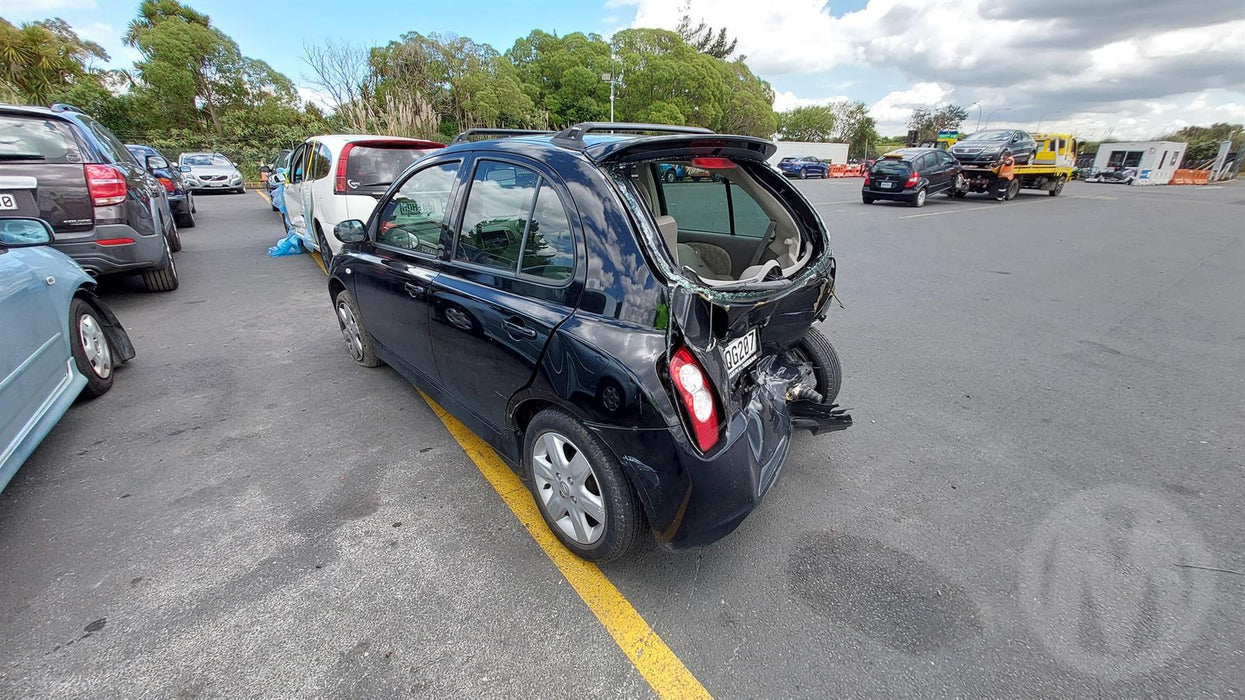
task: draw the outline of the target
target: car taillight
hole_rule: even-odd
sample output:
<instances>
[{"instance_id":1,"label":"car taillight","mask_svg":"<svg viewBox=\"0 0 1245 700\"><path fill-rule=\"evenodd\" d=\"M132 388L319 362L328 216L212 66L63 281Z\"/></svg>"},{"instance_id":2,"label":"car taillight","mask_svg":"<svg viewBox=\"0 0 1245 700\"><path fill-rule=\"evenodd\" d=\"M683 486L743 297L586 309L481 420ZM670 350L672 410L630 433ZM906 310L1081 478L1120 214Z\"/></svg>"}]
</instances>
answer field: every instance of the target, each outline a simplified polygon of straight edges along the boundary
<instances>
[{"instance_id":1,"label":"car taillight","mask_svg":"<svg viewBox=\"0 0 1245 700\"><path fill-rule=\"evenodd\" d=\"M669 364L670 375L692 425L692 432L698 446L703 453L715 445L719 439L719 421L712 389L704 372L689 351L685 348L680 348L672 357Z\"/></svg>"},{"instance_id":2,"label":"car taillight","mask_svg":"<svg viewBox=\"0 0 1245 700\"><path fill-rule=\"evenodd\" d=\"M175 184L170 178L158 178L162 185L163 185L167 192L171 193L175 192Z\"/></svg>"},{"instance_id":3,"label":"car taillight","mask_svg":"<svg viewBox=\"0 0 1245 700\"><path fill-rule=\"evenodd\" d=\"M115 205L125 201L127 194L127 187L124 174L115 166L104 164L85 164L84 169L88 190L94 206L98 207Z\"/></svg>"},{"instance_id":4,"label":"car taillight","mask_svg":"<svg viewBox=\"0 0 1245 700\"><path fill-rule=\"evenodd\" d=\"M866 171L864 174L864 180L863 184L866 186L869 186L871 182L870 173Z\"/></svg>"},{"instance_id":5,"label":"car taillight","mask_svg":"<svg viewBox=\"0 0 1245 700\"><path fill-rule=\"evenodd\" d=\"M347 166L349 154L356 144L351 143L344 146L338 160L334 186L334 194L345 194L347 191Z\"/></svg>"},{"instance_id":6,"label":"car taillight","mask_svg":"<svg viewBox=\"0 0 1245 700\"><path fill-rule=\"evenodd\" d=\"M905 187L911 187L916 185L920 178L919 172L913 171L906 182Z\"/></svg>"}]
</instances>

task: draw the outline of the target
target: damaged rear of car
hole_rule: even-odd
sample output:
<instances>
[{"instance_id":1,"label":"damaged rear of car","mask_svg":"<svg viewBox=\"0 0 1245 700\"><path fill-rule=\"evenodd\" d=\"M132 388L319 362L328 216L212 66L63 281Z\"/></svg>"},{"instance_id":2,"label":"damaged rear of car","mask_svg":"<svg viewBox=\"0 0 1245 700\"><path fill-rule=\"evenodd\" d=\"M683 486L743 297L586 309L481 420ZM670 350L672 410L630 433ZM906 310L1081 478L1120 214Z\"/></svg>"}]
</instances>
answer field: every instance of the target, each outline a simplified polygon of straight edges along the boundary
<instances>
[{"instance_id":1,"label":"damaged rear of car","mask_svg":"<svg viewBox=\"0 0 1245 700\"><path fill-rule=\"evenodd\" d=\"M835 263L825 228L809 204L782 175L765 163L775 147L762 139L714 134L703 129L654 125L580 124L555 134L503 132L506 138L456 143L412 165L381 198L369 222L344 221L333 232L345 245L330 267L330 293L349 352L361 366L389 364L423 389L522 472L547 524L567 548L588 560L609 561L625 554L645 530L671 550L705 546L727 535L752 511L779 476L795 431L829 432L849 427L852 419L834 404L841 380L835 349L813 326L824 318L834 295ZM669 178L669 172L707 172L708 178Z\"/></svg>"}]
</instances>

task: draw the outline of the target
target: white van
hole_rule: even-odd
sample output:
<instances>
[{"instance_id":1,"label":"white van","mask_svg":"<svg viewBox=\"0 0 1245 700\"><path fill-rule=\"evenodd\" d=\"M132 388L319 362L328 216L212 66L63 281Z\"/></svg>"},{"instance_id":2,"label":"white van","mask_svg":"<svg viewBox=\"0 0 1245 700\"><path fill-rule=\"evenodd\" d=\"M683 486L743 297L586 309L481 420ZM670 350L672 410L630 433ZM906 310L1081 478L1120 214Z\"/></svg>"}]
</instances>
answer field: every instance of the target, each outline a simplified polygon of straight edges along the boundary
<instances>
[{"instance_id":1,"label":"white van","mask_svg":"<svg viewBox=\"0 0 1245 700\"><path fill-rule=\"evenodd\" d=\"M442 143L399 137L359 135L323 135L310 138L297 146L291 154L283 188L287 216L293 228L309 249L319 250L327 265L342 245L332 234L334 226L341 221L353 219L365 221L389 186L410 164L427 154L444 147Z\"/></svg>"}]
</instances>

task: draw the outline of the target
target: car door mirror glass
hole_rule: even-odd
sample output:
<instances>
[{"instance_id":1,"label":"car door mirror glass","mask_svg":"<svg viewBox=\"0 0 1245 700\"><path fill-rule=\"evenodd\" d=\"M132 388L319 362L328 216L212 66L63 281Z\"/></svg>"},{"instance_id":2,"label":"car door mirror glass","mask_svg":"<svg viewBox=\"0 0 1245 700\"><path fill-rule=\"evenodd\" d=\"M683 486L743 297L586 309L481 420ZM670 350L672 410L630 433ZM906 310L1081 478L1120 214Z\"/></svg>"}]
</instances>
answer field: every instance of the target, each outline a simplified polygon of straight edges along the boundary
<instances>
[{"instance_id":1,"label":"car door mirror glass","mask_svg":"<svg viewBox=\"0 0 1245 700\"><path fill-rule=\"evenodd\" d=\"M53 242L53 233L49 225L39 219L21 218L5 218L0 220L0 245L9 248L45 245Z\"/></svg>"},{"instance_id":2,"label":"car door mirror glass","mask_svg":"<svg viewBox=\"0 0 1245 700\"><path fill-rule=\"evenodd\" d=\"M169 165L168 161L162 157L154 155L150 155L145 158L146 167L149 171L152 170L167 169Z\"/></svg>"},{"instance_id":3,"label":"car door mirror glass","mask_svg":"<svg viewBox=\"0 0 1245 700\"><path fill-rule=\"evenodd\" d=\"M191 171L191 167L187 165L183 165L178 168L179 172L184 173L190 173Z\"/></svg>"},{"instance_id":4,"label":"car door mirror glass","mask_svg":"<svg viewBox=\"0 0 1245 700\"><path fill-rule=\"evenodd\" d=\"M360 220L346 220L335 225L334 230L334 236L340 241L344 243L356 243L366 240L366 232L365 225Z\"/></svg>"}]
</instances>

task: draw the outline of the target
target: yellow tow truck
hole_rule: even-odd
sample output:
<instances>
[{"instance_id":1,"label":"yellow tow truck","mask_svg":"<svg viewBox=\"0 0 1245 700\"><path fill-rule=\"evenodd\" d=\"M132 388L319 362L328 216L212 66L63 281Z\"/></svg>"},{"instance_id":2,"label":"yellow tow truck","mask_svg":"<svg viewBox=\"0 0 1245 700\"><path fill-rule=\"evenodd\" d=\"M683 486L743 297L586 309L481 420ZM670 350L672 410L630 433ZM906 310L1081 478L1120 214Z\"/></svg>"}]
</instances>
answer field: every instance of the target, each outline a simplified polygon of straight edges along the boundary
<instances>
[{"instance_id":1,"label":"yellow tow truck","mask_svg":"<svg viewBox=\"0 0 1245 700\"><path fill-rule=\"evenodd\" d=\"M1049 196L1057 196L1061 193L1065 183L1071 179L1077 156L1077 140L1072 134L1032 134L1038 148L1028 164L1005 167L1001 161L988 166L963 166L962 173L969 187L954 196L963 197L969 192L999 194L1005 201L1014 198L1022 188L1046 191Z\"/></svg>"}]
</instances>

